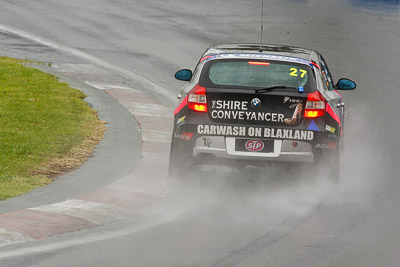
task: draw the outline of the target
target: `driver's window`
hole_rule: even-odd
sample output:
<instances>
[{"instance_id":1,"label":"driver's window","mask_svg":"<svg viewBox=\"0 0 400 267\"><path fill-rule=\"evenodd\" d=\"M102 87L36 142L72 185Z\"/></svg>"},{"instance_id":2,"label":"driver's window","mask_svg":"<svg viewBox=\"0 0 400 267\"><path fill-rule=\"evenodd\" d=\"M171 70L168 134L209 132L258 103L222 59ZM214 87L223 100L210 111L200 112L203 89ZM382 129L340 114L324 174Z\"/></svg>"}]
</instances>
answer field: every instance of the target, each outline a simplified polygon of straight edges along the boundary
<instances>
[{"instance_id":1,"label":"driver's window","mask_svg":"<svg viewBox=\"0 0 400 267\"><path fill-rule=\"evenodd\" d=\"M320 62L321 70L324 81L324 87L329 90L334 90L333 80L328 68L323 58L321 56L320 58Z\"/></svg>"}]
</instances>

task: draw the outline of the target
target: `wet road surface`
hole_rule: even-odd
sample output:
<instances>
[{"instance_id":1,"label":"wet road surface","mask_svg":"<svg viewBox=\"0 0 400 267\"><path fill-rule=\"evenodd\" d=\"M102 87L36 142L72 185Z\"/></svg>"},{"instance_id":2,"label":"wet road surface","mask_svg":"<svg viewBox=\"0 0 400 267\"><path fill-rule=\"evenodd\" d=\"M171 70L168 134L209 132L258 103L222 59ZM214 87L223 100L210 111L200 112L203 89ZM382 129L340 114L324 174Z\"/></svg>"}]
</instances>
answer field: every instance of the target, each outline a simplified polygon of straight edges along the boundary
<instances>
[{"instance_id":1,"label":"wet road surface","mask_svg":"<svg viewBox=\"0 0 400 267\"><path fill-rule=\"evenodd\" d=\"M132 134L144 139L144 147L132 141L124 155L133 159L120 165L109 166L110 173L82 190L76 188L76 178L54 183L65 183L66 193L59 187L39 190L21 198L0 203L0 210L7 212L45 205L47 209L56 209L51 205L73 197L81 201L100 201L101 196L122 209L114 215L116 220L103 219L96 227L87 227L78 232L0 247L1 266L51 266L58 265L81 266L269 266L396 266L399 259L400 232L399 159L399 113L397 108L400 97L398 80L400 52L399 1L266 1L264 33L264 42L286 44L316 49L324 55L335 78L346 77L354 79L358 85L357 91L343 94L346 107L345 153L342 162L342 180L338 185L329 184L323 175L314 175L296 169L284 172L279 168L234 170L227 168L203 168L202 176L187 184L177 184L166 178L169 130L161 121L168 121L167 111L174 108L173 97L183 85L173 79L173 73L180 68L194 68L199 57L209 44L232 42L259 42L259 4L240 1L154 1L143 3L139 1L3 1L0 13L0 54L53 63L52 71L82 87L90 85L111 96L135 116L142 130L131 128ZM98 168L94 163L77 176L82 179ZM54 189L65 193L63 199Z\"/></svg>"}]
</instances>

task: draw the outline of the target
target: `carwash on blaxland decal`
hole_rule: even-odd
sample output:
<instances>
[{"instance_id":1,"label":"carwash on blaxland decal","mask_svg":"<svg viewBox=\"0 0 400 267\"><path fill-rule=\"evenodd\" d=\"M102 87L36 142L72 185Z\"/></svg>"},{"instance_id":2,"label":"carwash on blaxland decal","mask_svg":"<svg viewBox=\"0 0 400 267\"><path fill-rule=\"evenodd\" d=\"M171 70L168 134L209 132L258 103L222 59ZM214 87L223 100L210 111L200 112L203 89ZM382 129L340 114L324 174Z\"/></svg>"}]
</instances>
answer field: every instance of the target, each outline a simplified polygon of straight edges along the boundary
<instances>
[{"instance_id":1,"label":"carwash on blaxland decal","mask_svg":"<svg viewBox=\"0 0 400 267\"><path fill-rule=\"evenodd\" d=\"M281 139L300 140L314 140L314 135L313 131L304 130L286 129L273 128L255 127L240 126L220 125L197 125L197 133L201 135L210 135L233 136L241 136L273 138Z\"/></svg>"}]
</instances>

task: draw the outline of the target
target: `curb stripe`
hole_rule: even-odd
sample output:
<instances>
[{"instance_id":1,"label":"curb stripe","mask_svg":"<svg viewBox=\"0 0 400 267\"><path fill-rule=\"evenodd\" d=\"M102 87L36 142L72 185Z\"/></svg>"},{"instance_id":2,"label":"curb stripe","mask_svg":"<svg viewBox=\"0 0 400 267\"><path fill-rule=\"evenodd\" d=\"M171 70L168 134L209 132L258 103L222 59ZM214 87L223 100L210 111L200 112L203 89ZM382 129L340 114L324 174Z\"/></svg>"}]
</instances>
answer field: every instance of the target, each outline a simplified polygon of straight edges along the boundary
<instances>
[{"instance_id":1,"label":"curb stripe","mask_svg":"<svg viewBox=\"0 0 400 267\"><path fill-rule=\"evenodd\" d=\"M112 205L82 200L75 199L71 199L63 202L29 209L31 210L54 213L59 213L73 217L80 218L88 221L94 224L99 225L103 225L109 223L113 221L122 219L127 217L128 211L119 207Z\"/></svg>"},{"instance_id":2,"label":"curb stripe","mask_svg":"<svg viewBox=\"0 0 400 267\"><path fill-rule=\"evenodd\" d=\"M23 243L34 240L36 239L30 238L32 237L22 235L21 233L10 231L6 229L0 228L0 247L1 247L14 244Z\"/></svg>"},{"instance_id":3,"label":"curb stripe","mask_svg":"<svg viewBox=\"0 0 400 267\"><path fill-rule=\"evenodd\" d=\"M127 228L123 228L118 230L103 233L99 235L91 236L84 237L84 238L68 240L54 243L49 245L44 245L25 248L15 250L7 252L0 253L0 260L6 258L31 255L59 249L63 249L71 247L109 239L124 236L148 229L159 225L167 223L171 221L185 213L187 211L184 209L178 209L168 213L164 216L159 219L146 223L137 224Z\"/></svg>"},{"instance_id":4,"label":"curb stripe","mask_svg":"<svg viewBox=\"0 0 400 267\"><path fill-rule=\"evenodd\" d=\"M19 233L25 236L28 236L35 239L44 239L48 237L95 227L99 225L95 224L83 219L59 213L47 212L25 209L27 210L21 210L0 215L0 227L7 230Z\"/></svg>"},{"instance_id":5,"label":"curb stripe","mask_svg":"<svg viewBox=\"0 0 400 267\"><path fill-rule=\"evenodd\" d=\"M59 203L2 214L0 214L0 247L12 244L21 243L63 234L97 227L118 220L127 218L129 210L123 207L125 199L118 198L120 194L117 189L121 189L132 202L128 207L137 209L138 205L144 207L165 196L168 191L165 185L165 177L157 174L149 178L149 172L165 170L162 165L157 170L149 169L158 159L155 154L157 144L163 147L157 156L166 158L164 153L172 135L168 130L167 122L171 125L173 109L152 97L148 91L164 97L172 103L178 102L174 94L141 76L128 70L118 67L91 55L70 47L65 46L26 32L8 27L0 24L0 30L29 39L35 42L80 57L94 64L81 65L77 64L78 68L83 67L93 71L89 77L96 78L99 65L107 69L116 71L128 78L136 80L144 91L123 86L94 84L84 80L89 85L105 91L111 96L116 99L135 116L141 125L144 142L144 149L146 156L132 173L103 189L102 194L106 191L113 192L106 198L101 198L99 191L76 199L70 199ZM131 228L131 232L149 228L155 225L169 221L172 213L157 222L141 225ZM31 254L41 250L36 246L31 250L20 250L0 255L0 259L26 252ZM45 249L53 249L59 245L67 247L73 244L92 242L87 240L79 240L74 242L65 242L48 246L41 246ZM94 237L93 240L101 240L125 234L125 231L111 234L104 234L100 237ZM153 179L154 183L149 183L147 179ZM128 185L134 185L129 191ZM63 69L61 64L58 68Z\"/></svg>"},{"instance_id":6,"label":"curb stripe","mask_svg":"<svg viewBox=\"0 0 400 267\"><path fill-rule=\"evenodd\" d=\"M110 185L106 188L102 188L92 193L80 197L81 200L90 201L95 201L98 203L102 203L107 205L111 204L112 206L116 206L124 208L124 210L132 210L137 211L137 210L147 206L149 203L159 199L160 198L154 195L141 192L132 192L124 190L124 191L111 188L108 188L113 185Z\"/></svg>"}]
</instances>

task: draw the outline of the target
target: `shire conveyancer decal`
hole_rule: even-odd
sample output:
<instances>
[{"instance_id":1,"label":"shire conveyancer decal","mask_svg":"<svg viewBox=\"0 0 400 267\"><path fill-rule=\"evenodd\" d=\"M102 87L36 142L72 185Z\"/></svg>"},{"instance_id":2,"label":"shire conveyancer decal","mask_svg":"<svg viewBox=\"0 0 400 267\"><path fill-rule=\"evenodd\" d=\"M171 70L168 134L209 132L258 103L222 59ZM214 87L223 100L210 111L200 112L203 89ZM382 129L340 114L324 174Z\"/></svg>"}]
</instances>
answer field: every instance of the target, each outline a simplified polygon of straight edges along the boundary
<instances>
[{"instance_id":1,"label":"shire conveyancer decal","mask_svg":"<svg viewBox=\"0 0 400 267\"><path fill-rule=\"evenodd\" d=\"M248 101L240 101L218 100L213 100L210 115L214 119L227 119L255 121L281 122L283 122L285 118L283 114L279 113L262 112L258 112L248 111ZM254 100L257 104L257 106L251 105L254 107L258 107L261 105L261 101L257 98L253 98L252 103Z\"/></svg>"}]
</instances>

